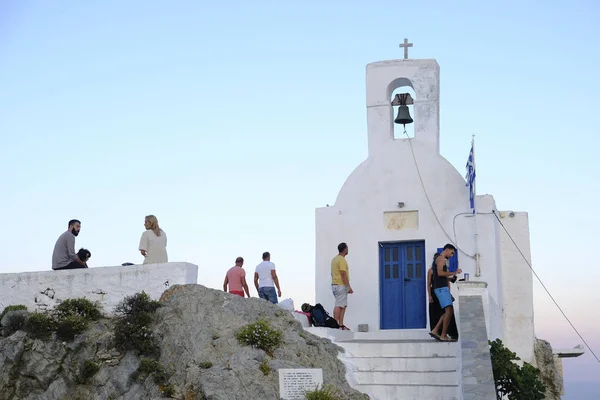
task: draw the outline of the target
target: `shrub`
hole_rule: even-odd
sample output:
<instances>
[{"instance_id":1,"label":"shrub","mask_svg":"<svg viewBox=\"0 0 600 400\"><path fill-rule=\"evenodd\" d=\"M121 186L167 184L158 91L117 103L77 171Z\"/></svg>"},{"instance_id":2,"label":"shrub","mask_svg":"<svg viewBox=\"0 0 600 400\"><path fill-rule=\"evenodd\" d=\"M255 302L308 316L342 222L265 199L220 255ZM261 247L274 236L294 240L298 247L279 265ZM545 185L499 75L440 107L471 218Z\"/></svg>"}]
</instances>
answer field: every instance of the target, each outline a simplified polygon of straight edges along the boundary
<instances>
[{"instance_id":1,"label":"shrub","mask_svg":"<svg viewBox=\"0 0 600 400\"><path fill-rule=\"evenodd\" d=\"M56 317L60 319L72 316L78 316L90 321L95 321L101 318L102 314L98 303L92 302L85 298L66 299L55 308Z\"/></svg>"},{"instance_id":2,"label":"shrub","mask_svg":"<svg viewBox=\"0 0 600 400\"><path fill-rule=\"evenodd\" d=\"M252 347L261 349L271 356L274 350L281 345L283 339L283 335L282 331L275 329L265 320L258 320L257 322L249 324L241 328L236 334L236 339L243 345L252 346Z\"/></svg>"},{"instance_id":3,"label":"shrub","mask_svg":"<svg viewBox=\"0 0 600 400\"><path fill-rule=\"evenodd\" d=\"M99 371L100 367L97 363L89 360L86 360L76 380L76 384L85 384Z\"/></svg>"},{"instance_id":4,"label":"shrub","mask_svg":"<svg viewBox=\"0 0 600 400\"><path fill-rule=\"evenodd\" d=\"M0 321L3 319L7 312L8 313L10 311L27 310L27 307L24 305L9 305L4 309L0 315Z\"/></svg>"},{"instance_id":5,"label":"shrub","mask_svg":"<svg viewBox=\"0 0 600 400\"><path fill-rule=\"evenodd\" d=\"M266 358L261 361L259 368L264 375L269 375L269 374L271 371L271 369Z\"/></svg>"},{"instance_id":6,"label":"shrub","mask_svg":"<svg viewBox=\"0 0 600 400\"><path fill-rule=\"evenodd\" d=\"M514 362L521 359L514 353L505 347L499 338L494 341L489 341L493 373L496 388L497 398L499 400L506 398L510 400L544 400L546 388L540 379L540 370L528 363L524 363L522 367Z\"/></svg>"},{"instance_id":7,"label":"shrub","mask_svg":"<svg viewBox=\"0 0 600 400\"><path fill-rule=\"evenodd\" d=\"M85 317L75 314L57 318L56 324L56 330L57 336L60 340L67 341L72 341L76 335L82 333L87 329L89 325L89 321Z\"/></svg>"},{"instance_id":8,"label":"shrub","mask_svg":"<svg viewBox=\"0 0 600 400\"><path fill-rule=\"evenodd\" d=\"M47 314L43 313L34 313L30 315L25 324L25 330L31 337L39 339L48 339L56 327L56 323L54 319Z\"/></svg>"},{"instance_id":9,"label":"shrub","mask_svg":"<svg viewBox=\"0 0 600 400\"><path fill-rule=\"evenodd\" d=\"M134 350L141 354L145 354L150 355L155 354L158 350L154 335L151 328L153 321L153 316L148 313L141 313L141 314L124 317L117 321L115 325L115 342L116 346L124 350Z\"/></svg>"},{"instance_id":10,"label":"shrub","mask_svg":"<svg viewBox=\"0 0 600 400\"><path fill-rule=\"evenodd\" d=\"M124 300L115 307L115 313L119 314L124 316L135 315L142 313L148 313L152 314L162 305L157 301L151 300L148 294L143 291L141 293L137 293L131 296L127 296Z\"/></svg>"},{"instance_id":11,"label":"shrub","mask_svg":"<svg viewBox=\"0 0 600 400\"><path fill-rule=\"evenodd\" d=\"M200 368L207 369L212 367L213 366L212 362L201 362L199 365Z\"/></svg>"},{"instance_id":12,"label":"shrub","mask_svg":"<svg viewBox=\"0 0 600 400\"><path fill-rule=\"evenodd\" d=\"M319 388L319 387L312 391L305 392L305 396L306 400L342 400L342 395L338 389L331 385L326 385Z\"/></svg>"},{"instance_id":13,"label":"shrub","mask_svg":"<svg viewBox=\"0 0 600 400\"><path fill-rule=\"evenodd\" d=\"M163 367L158 361L150 359L142 359L141 361L135 377L138 380L143 380L150 376L152 376L154 382L165 397L172 397L175 392L174 386L168 383L169 376Z\"/></svg>"},{"instance_id":14,"label":"shrub","mask_svg":"<svg viewBox=\"0 0 600 400\"><path fill-rule=\"evenodd\" d=\"M26 320L26 315L20 314L10 314L9 316L5 316L6 318L5 325L2 331L2 335L8 336L19 330L24 329Z\"/></svg>"},{"instance_id":15,"label":"shrub","mask_svg":"<svg viewBox=\"0 0 600 400\"><path fill-rule=\"evenodd\" d=\"M159 386L159 388L164 396L170 398L172 398L173 397L175 393L175 389L173 384L168 384L170 385L163 386Z\"/></svg>"},{"instance_id":16,"label":"shrub","mask_svg":"<svg viewBox=\"0 0 600 400\"><path fill-rule=\"evenodd\" d=\"M124 350L134 350L141 354L145 354L150 355L157 354L159 350L153 333L151 327L154 321L154 313L160 307L160 303L151 299L144 291L135 295L126 297L121 303L116 306L115 313L122 315L117 321L115 325L115 342L116 346Z\"/></svg>"}]
</instances>

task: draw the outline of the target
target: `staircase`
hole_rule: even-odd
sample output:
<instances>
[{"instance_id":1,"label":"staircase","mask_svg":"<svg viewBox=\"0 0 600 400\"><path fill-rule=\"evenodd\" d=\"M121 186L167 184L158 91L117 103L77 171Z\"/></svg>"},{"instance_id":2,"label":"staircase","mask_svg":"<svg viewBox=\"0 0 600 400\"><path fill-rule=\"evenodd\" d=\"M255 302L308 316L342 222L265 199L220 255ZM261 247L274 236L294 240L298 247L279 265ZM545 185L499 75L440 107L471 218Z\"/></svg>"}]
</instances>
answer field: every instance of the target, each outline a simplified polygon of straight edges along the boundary
<instances>
[{"instance_id":1,"label":"staircase","mask_svg":"<svg viewBox=\"0 0 600 400\"><path fill-rule=\"evenodd\" d=\"M410 399L427 400L458 400L462 398L459 381L461 377L457 343L438 342L428 336L427 330L400 330L365 333L341 331L341 334L333 330L317 333L312 330L325 328L309 328L308 330L320 336L326 336L345 349L345 353L340 357L346 366L348 381L353 388L369 395L374 400L406 400Z\"/></svg>"}]
</instances>

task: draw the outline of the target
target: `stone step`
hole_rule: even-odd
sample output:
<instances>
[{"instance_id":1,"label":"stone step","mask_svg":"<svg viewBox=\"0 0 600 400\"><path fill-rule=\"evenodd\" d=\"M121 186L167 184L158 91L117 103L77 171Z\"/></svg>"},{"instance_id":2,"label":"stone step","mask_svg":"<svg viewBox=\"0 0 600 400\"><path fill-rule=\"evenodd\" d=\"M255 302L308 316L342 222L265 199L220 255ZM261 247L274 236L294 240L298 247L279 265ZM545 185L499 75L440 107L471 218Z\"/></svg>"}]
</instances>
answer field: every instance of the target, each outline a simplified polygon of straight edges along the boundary
<instances>
[{"instance_id":1,"label":"stone step","mask_svg":"<svg viewBox=\"0 0 600 400\"><path fill-rule=\"evenodd\" d=\"M458 385L399 385L359 384L353 386L353 388L370 396L371 400L460 400L459 388Z\"/></svg>"},{"instance_id":2,"label":"stone step","mask_svg":"<svg viewBox=\"0 0 600 400\"><path fill-rule=\"evenodd\" d=\"M429 335L429 330L425 329L403 329L401 330L384 330L372 332L353 332L351 339L381 340L428 340L432 338ZM344 340L347 338L340 335L339 340Z\"/></svg>"},{"instance_id":3,"label":"stone step","mask_svg":"<svg viewBox=\"0 0 600 400\"><path fill-rule=\"evenodd\" d=\"M455 385L458 381L458 372L454 370L448 371L354 371L352 374L356 383L360 385L369 385L373 384L382 385L396 385L400 383L407 385Z\"/></svg>"},{"instance_id":4,"label":"stone step","mask_svg":"<svg viewBox=\"0 0 600 400\"><path fill-rule=\"evenodd\" d=\"M354 371L416 371L420 372L431 371L448 371L457 370L459 360L455 357L349 357L346 355L345 360L354 366Z\"/></svg>"},{"instance_id":5,"label":"stone step","mask_svg":"<svg viewBox=\"0 0 600 400\"><path fill-rule=\"evenodd\" d=\"M456 357L458 348L456 342L440 342L433 340L351 340L336 343L345 349L346 357Z\"/></svg>"}]
</instances>

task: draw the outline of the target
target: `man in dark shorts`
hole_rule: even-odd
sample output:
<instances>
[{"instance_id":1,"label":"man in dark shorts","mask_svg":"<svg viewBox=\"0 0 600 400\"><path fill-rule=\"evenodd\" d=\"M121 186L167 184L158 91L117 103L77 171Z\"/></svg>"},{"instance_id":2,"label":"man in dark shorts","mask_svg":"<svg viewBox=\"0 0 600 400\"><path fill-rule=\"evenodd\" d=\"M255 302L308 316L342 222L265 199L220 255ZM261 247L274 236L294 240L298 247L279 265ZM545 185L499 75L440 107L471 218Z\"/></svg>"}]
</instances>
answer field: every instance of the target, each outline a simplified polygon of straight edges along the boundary
<instances>
[{"instance_id":1,"label":"man in dark shorts","mask_svg":"<svg viewBox=\"0 0 600 400\"><path fill-rule=\"evenodd\" d=\"M444 311L444 313L430 333L430 335L437 340L446 341L453 341L447 335L448 328L451 320L454 314L452 302L452 296L450 292L448 278L463 272L460 268L455 272L451 272L447 271L446 263L448 259L452 258L456 250L455 246L451 244L446 244L441 253L435 260L435 267L433 270L433 281L434 293L438 299L441 307ZM443 329L439 335L440 326Z\"/></svg>"}]
</instances>

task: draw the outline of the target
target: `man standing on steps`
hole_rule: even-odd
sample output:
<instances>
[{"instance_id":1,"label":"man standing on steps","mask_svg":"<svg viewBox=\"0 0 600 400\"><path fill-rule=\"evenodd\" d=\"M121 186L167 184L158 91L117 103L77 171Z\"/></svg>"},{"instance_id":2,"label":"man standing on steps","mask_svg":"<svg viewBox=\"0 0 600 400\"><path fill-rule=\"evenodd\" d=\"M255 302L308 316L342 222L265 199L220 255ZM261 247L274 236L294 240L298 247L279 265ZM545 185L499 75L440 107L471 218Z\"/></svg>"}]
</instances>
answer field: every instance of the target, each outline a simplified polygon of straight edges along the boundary
<instances>
[{"instance_id":1,"label":"man standing on steps","mask_svg":"<svg viewBox=\"0 0 600 400\"><path fill-rule=\"evenodd\" d=\"M229 293L243 297L244 297L244 291L249 299L250 295L249 294L249 289L245 278L246 274L243 268L244 259L241 257L237 257L235 261L235 266L231 267L226 274L223 286L223 290L227 293L227 288L229 285Z\"/></svg>"},{"instance_id":2,"label":"man standing on steps","mask_svg":"<svg viewBox=\"0 0 600 400\"><path fill-rule=\"evenodd\" d=\"M352 294L353 290L350 285L349 280L349 269L348 264L345 258L348 253L348 247L346 243L343 242L338 245L338 254L332 260L331 265L332 291L335 299L334 318L338 323L341 330L349 330L344 324L344 317L347 306L347 298L348 294Z\"/></svg>"},{"instance_id":3,"label":"man standing on steps","mask_svg":"<svg viewBox=\"0 0 600 400\"><path fill-rule=\"evenodd\" d=\"M69 221L67 231L60 235L55 245L52 257L52 270L61 270L87 268L86 263L80 259L75 251L75 238L79 233L81 228L81 224L79 220L74 219Z\"/></svg>"},{"instance_id":4,"label":"man standing on steps","mask_svg":"<svg viewBox=\"0 0 600 400\"><path fill-rule=\"evenodd\" d=\"M455 272L451 272L447 270L447 260L453 257L456 249L452 244L446 244L441 253L435 260L435 268L433 268L433 280L434 292L439 301L441 307L444 311L444 313L430 333L430 335L437 340L444 341L454 341L447 336L449 325L454 314L452 302L452 296L450 292L448 278L455 275L463 273L460 268ZM439 332L440 326L442 330L440 335Z\"/></svg>"},{"instance_id":5,"label":"man standing on steps","mask_svg":"<svg viewBox=\"0 0 600 400\"><path fill-rule=\"evenodd\" d=\"M275 264L270 261L270 252L264 252L262 256L263 261L256 267L254 277L254 283L260 298L270 301L274 304L278 304L278 297L281 297L281 292L279 283L275 268ZM277 292L276 294L274 284L277 288Z\"/></svg>"}]
</instances>

